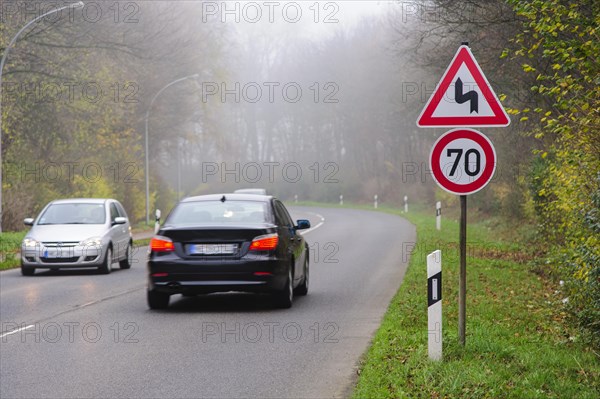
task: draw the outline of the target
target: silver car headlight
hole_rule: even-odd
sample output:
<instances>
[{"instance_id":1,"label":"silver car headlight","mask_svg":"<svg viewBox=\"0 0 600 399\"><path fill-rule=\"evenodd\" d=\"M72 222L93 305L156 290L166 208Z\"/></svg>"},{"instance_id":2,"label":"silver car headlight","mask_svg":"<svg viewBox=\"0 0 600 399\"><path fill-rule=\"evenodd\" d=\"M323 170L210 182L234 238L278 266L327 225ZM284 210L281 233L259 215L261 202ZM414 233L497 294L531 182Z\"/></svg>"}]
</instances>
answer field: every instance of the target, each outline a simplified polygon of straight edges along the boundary
<instances>
[{"instance_id":1,"label":"silver car headlight","mask_svg":"<svg viewBox=\"0 0 600 399\"><path fill-rule=\"evenodd\" d=\"M27 237L23 239L22 243L22 247L27 248L33 248L40 247L41 245L41 243L33 238Z\"/></svg>"},{"instance_id":2,"label":"silver car headlight","mask_svg":"<svg viewBox=\"0 0 600 399\"><path fill-rule=\"evenodd\" d=\"M79 245L87 247L100 247L102 244L102 238L100 237L92 237L90 238L89 238L80 242Z\"/></svg>"}]
</instances>

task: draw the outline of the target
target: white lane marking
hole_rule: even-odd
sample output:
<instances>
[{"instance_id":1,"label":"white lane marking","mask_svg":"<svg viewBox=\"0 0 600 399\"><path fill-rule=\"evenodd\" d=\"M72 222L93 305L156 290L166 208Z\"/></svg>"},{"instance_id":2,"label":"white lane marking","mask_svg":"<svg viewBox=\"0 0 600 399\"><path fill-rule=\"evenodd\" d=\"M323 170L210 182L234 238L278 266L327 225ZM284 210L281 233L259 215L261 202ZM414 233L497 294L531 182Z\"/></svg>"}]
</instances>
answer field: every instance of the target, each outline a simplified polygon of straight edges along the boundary
<instances>
[{"instance_id":1,"label":"white lane marking","mask_svg":"<svg viewBox=\"0 0 600 399\"><path fill-rule=\"evenodd\" d=\"M315 230L323 225L325 221L325 219L322 215L312 212L304 212L309 214L316 215L319 219L320 217L320 221L317 225L310 228L306 230L301 231L300 234L303 235L312 231Z\"/></svg>"},{"instance_id":2,"label":"white lane marking","mask_svg":"<svg viewBox=\"0 0 600 399\"><path fill-rule=\"evenodd\" d=\"M103 298L82 304L77 304L73 306L73 308L60 312L48 317L35 321L36 324L50 320L63 315L69 313L80 310L99 303L138 291L145 288L146 284L129 290L123 291L113 295ZM33 324L24 327L6 332L0 335L0 338L17 333L21 331L29 329L36 326Z\"/></svg>"},{"instance_id":3,"label":"white lane marking","mask_svg":"<svg viewBox=\"0 0 600 399\"><path fill-rule=\"evenodd\" d=\"M35 327L34 325L27 325L29 326L22 327L5 333L0 335L0 338L17 333L21 331L29 329Z\"/></svg>"}]
</instances>

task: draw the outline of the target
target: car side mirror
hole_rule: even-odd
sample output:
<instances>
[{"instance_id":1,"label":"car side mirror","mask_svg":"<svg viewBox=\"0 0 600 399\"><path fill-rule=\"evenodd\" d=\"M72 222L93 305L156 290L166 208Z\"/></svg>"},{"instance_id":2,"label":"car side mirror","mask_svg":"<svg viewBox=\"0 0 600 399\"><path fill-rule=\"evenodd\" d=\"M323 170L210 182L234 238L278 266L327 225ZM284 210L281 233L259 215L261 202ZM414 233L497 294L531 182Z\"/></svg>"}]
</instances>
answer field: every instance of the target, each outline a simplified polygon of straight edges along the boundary
<instances>
[{"instance_id":1,"label":"car side mirror","mask_svg":"<svg viewBox=\"0 0 600 399\"><path fill-rule=\"evenodd\" d=\"M125 224L127 221L128 220L124 217L116 217L113 222L114 225L121 224Z\"/></svg>"},{"instance_id":2,"label":"car side mirror","mask_svg":"<svg viewBox=\"0 0 600 399\"><path fill-rule=\"evenodd\" d=\"M303 219L299 219L298 221L297 219L297 224L295 227L296 230L300 230L307 229L311 227L310 222L309 220Z\"/></svg>"},{"instance_id":3,"label":"car side mirror","mask_svg":"<svg viewBox=\"0 0 600 399\"><path fill-rule=\"evenodd\" d=\"M23 221L24 224L28 226L33 226L34 220L33 218L25 218Z\"/></svg>"}]
</instances>

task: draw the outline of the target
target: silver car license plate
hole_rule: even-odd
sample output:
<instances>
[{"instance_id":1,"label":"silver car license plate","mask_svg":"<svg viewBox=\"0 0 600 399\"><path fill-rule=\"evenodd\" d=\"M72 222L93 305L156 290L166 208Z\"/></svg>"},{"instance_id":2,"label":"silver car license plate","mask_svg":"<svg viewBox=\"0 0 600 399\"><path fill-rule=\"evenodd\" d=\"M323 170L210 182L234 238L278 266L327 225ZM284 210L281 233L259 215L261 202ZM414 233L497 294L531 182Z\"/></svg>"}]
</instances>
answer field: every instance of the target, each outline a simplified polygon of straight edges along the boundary
<instances>
[{"instance_id":1,"label":"silver car license plate","mask_svg":"<svg viewBox=\"0 0 600 399\"><path fill-rule=\"evenodd\" d=\"M193 244L189 245L189 255L231 255L237 253L237 244Z\"/></svg>"}]
</instances>

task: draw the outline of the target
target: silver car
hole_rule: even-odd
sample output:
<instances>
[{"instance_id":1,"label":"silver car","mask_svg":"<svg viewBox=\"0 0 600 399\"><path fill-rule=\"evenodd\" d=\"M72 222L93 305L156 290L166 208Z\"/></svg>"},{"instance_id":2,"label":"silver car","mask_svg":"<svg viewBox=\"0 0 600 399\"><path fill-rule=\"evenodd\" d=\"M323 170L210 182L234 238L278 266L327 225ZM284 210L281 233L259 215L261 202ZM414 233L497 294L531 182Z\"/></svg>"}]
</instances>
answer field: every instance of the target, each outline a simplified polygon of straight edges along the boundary
<instances>
[{"instance_id":1,"label":"silver car","mask_svg":"<svg viewBox=\"0 0 600 399\"><path fill-rule=\"evenodd\" d=\"M132 240L131 229L127 215L121 204L113 199L95 199L82 198L74 199L55 200L47 204L36 219L26 218L23 223L32 227L23 240L21 251L21 270L23 275L30 276L34 274L36 269L89 268L96 268L102 273L107 274L111 272L112 264L118 261L121 269L130 269L132 256Z\"/></svg>"}]
</instances>

